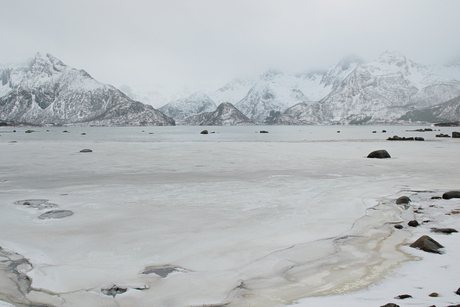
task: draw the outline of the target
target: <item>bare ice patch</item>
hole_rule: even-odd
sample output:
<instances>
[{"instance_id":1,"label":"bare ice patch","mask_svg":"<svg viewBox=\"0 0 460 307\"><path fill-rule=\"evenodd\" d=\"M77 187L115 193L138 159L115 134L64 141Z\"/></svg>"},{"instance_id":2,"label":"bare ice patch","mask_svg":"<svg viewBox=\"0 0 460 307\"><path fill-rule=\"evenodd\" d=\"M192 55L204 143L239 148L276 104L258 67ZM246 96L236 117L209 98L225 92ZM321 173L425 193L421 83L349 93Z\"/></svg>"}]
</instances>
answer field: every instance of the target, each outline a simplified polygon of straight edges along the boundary
<instances>
[{"instance_id":1,"label":"bare ice patch","mask_svg":"<svg viewBox=\"0 0 460 307\"><path fill-rule=\"evenodd\" d=\"M67 217L73 215L73 212L69 210L52 210L42 214L37 218L42 219L59 219Z\"/></svg>"},{"instance_id":2,"label":"bare ice patch","mask_svg":"<svg viewBox=\"0 0 460 307\"><path fill-rule=\"evenodd\" d=\"M32 208L36 208L40 210L44 209L48 209L58 207L58 205L51 203L47 202L50 200L46 199L30 199L26 200L20 200L15 202L16 205L20 205Z\"/></svg>"}]
</instances>

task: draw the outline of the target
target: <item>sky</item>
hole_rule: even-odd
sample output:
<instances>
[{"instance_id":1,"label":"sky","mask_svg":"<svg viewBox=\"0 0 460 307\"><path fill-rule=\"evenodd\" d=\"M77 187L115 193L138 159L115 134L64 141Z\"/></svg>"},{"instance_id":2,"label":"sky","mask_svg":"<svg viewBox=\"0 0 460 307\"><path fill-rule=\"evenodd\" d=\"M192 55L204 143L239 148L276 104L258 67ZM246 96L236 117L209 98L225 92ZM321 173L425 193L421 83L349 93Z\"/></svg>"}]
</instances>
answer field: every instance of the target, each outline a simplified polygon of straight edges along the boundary
<instances>
[{"instance_id":1,"label":"sky","mask_svg":"<svg viewBox=\"0 0 460 307\"><path fill-rule=\"evenodd\" d=\"M235 77L254 77L269 69L297 73L330 68L347 55L357 55L370 61L386 50L397 50L418 63L437 64L460 59L459 18L460 0L384 0L279 0L103 0L0 0L0 63L5 64L26 61L38 53L50 53L72 67L84 69L99 81L117 86L162 85L170 88L217 89Z\"/></svg>"}]
</instances>

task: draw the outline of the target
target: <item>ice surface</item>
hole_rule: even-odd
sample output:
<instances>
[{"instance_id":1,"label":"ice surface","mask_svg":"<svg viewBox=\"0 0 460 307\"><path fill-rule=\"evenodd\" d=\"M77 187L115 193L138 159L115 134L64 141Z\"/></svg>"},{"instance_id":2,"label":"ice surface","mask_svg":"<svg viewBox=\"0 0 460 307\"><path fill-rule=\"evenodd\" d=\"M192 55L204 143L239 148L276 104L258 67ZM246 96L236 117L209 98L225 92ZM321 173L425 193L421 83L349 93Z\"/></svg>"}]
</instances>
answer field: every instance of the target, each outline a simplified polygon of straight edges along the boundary
<instances>
[{"instance_id":1,"label":"ice surface","mask_svg":"<svg viewBox=\"0 0 460 307\"><path fill-rule=\"evenodd\" d=\"M458 227L458 214L445 215L450 209L460 207L458 200L431 200L431 196L459 188L457 171L460 143L455 139L434 138L438 132L408 132L421 127L280 127L211 127L67 128L34 128L37 133L25 134L27 128L15 127L16 133L0 133L0 246L25 257L34 267L26 273L32 280L32 289L26 298L34 304L65 306L194 306L226 304L230 306L286 306L297 301L300 306L325 306L355 300L380 306L407 292L414 296L420 291L402 291L402 284L412 285L423 276L433 285L435 279L442 285L442 278L434 274L440 271L447 281L443 288L427 287L422 291L443 292L440 302L456 299L447 293L460 287L448 276L459 273L451 262L458 258L455 241L458 235L428 234L447 248L445 255L430 255L401 244L411 243L432 227ZM413 229L395 230L392 225L414 219L414 212L394 203L403 194L412 198L411 206L424 206L426 218L435 222ZM38 219L44 211L14 204L26 200L45 200L75 214L61 219ZM426 142L389 142L384 139L393 134L401 136L423 136ZM370 151L385 148L393 158L383 160L366 158ZM104 294L103 289L128 289L114 296ZM415 277L408 274L421 265L436 268L419 271ZM90 148L94 151L88 155L79 154L80 148ZM198 134L203 128L217 133L207 135ZM149 269L160 269L159 273L143 274ZM449 269L441 270L440 256ZM442 128L444 134L456 128ZM268 134L254 133L266 129ZM424 257L423 261L410 261Z\"/></svg>"}]
</instances>

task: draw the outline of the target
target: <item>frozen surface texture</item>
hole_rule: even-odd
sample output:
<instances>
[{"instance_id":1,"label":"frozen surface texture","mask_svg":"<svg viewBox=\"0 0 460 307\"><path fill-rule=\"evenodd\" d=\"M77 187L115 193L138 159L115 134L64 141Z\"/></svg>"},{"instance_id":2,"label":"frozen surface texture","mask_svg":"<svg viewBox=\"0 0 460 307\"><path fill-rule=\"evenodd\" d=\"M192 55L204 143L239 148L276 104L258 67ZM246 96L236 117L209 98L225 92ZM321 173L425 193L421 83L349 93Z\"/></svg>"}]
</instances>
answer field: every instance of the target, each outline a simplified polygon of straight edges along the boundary
<instances>
[{"instance_id":1,"label":"frozen surface texture","mask_svg":"<svg viewBox=\"0 0 460 307\"><path fill-rule=\"evenodd\" d=\"M410 299L412 305L425 306L420 297L441 306L460 302L457 294L459 270L453 263L460 256L456 244L458 233L447 234L430 232L431 228L459 228L460 199L439 199L444 192L458 189L458 157L460 144L456 139L438 138L424 132L425 142L388 142L386 134L370 132L386 130L404 137L407 127L341 127L338 135L336 127L249 127L212 127L216 133L203 136L199 134L203 127L93 128L66 128L70 133L62 133L62 128L35 128L36 133L24 134L26 128L16 127L17 132L3 132L0 141L0 283L0 306L18 305L83 306L225 306L324 306L353 306L381 306L394 300L397 295L409 294L414 297L397 303L402 307ZM444 247L444 254L430 254L408 246L418 238L427 233ZM366 159L368 152L385 147L392 155L391 159ZM410 196L410 204L396 205L395 201L401 196ZM420 228L406 227L409 220L418 220ZM93 148L93 154L79 154L80 148ZM439 293L441 297L427 298L432 291ZM271 132L267 134L254 133L261 129ZM397 223L405 226L400 230L393 228ZM51 218L40 219L47 212ZM55 204L50 211L46 204Z\"/></svg>"}]
</instances>

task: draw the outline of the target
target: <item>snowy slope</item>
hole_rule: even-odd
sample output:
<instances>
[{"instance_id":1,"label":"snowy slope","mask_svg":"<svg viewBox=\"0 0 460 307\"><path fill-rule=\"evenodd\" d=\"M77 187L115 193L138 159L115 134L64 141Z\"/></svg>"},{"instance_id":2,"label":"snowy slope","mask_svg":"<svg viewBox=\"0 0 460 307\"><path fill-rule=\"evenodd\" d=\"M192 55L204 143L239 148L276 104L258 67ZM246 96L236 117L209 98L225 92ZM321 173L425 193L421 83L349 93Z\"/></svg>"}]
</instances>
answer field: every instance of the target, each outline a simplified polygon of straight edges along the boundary
<instances>
[{"instance_id":1,"label":"snowy slope","mask_svg":"<svg viewBox=\"0 0 460 307\"><path fill-rule=\"evenodd\" d=\"M169 103L159 109L160 111L176 120L182 120L194 115L200 114L206 112L213 112L216 108L216 104L208 95L203 92L197 92L189 96Z\"/></svg>"},{"instance_id":2,"label":"snowy slope","mask_svg":"<svg viewBox=\"0 0 460 307\"><path fill-rule=\"evenodd\" d=\"M0 119L12 122L42 125L51 124L63 125L68 124L91 125L119 125L128 126L151 125L174 125L174 121L152 107L132 100L120 91L112 86L100 83L94 79L85 71L71 68L58 59L49 54L45 56L38 53L31 62L21 66L2 69L0 73L1 80L0 93Z\"/></svg>"}]
</instances>

